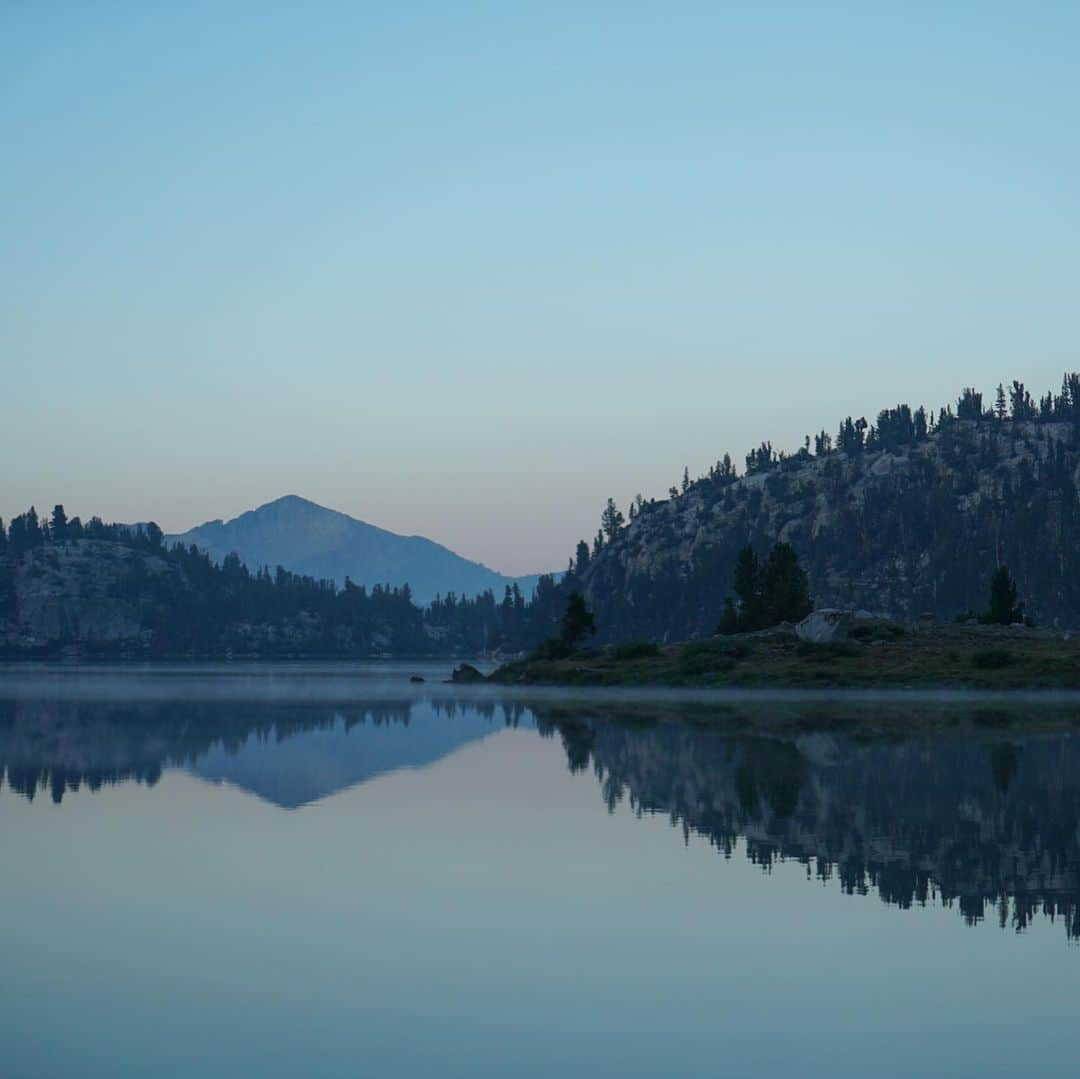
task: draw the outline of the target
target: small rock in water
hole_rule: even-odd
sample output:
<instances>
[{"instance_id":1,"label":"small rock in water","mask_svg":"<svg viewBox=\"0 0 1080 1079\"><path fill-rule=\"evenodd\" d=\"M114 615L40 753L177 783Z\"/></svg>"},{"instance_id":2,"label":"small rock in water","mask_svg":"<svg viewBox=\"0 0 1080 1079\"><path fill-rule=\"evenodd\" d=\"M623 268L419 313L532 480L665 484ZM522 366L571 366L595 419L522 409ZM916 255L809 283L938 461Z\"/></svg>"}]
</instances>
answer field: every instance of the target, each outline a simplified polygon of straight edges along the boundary
<instances>
[{"instance_id":1,"label":"small rock in water","mask_svg":"<svg viewBox=\"0 0 1080 1079\"><path fill-rule=\"evenodd\" d=\"M413 675L409 678L411 683L422 683L426 680L421 676L417 675Z\"/></svg>"},{"instance_id":2,"label":"small rock in water","mask_svg":"<svg viewBox=\"0 0 1080 1079\"><path fill-rule=\"evenodd\" d=\"M458 684L467 684L484 682L485 678L478 669L471 665L466 663L462 663L452 672L451 681Z\"/></svg>"}]
</instances>

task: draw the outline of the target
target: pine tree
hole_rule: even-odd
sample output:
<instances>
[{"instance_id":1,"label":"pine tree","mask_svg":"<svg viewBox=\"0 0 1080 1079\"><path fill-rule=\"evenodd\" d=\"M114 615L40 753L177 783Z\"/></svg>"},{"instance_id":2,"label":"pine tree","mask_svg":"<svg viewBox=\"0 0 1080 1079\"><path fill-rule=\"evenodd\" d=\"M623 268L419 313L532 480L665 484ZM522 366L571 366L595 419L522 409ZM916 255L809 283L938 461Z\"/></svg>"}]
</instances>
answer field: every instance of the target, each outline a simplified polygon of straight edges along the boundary
<instances>
[{"instance_id":1,"label":"pine tree","mask_svg":"<svg viewBox=\"0 0 1080 1079\"><path fill-rule=\"evenodd\" d=\"M739 619L740 629L757 629L761 612L761 586L760 563L751 545L746 545L738 552L734 576L733 587L739 602Z\"/></svg>"},{"instance_id":2,"label":"pine tree","mask_svg":"<svg viewBox=\"0 0 1080 1079\"><path fill-rule=\"evenodd\" d=\"M17 558L27 549L28 545L26 531L26 517L24 513L16 516L11 520L8 532L8 545L11 555Z\"/></svg>"},{"instance_id":3,"label":"pine tree","mask_svg":"<svg viewBox=\"0 0 1080 1079\"><path fill-rule=\"evenodd\" d=\"M994 411L995 417L999 422L1003 422L1007 415L1007 408L1005 391L1003 386L1000 382L996 390L995 406Z\"/></svg>"},{"instance_id":4,"label":"pine tree","mask_svg":"<svg viewBox=\"0 0 1080 1079\"><path fill-rule=\"evenodd\" d=\"M602 530L608 541L614 540L624 526L625 520L622 513L617 507L613 499L609 498L602 514L601 524Z\"/></svg>"},{"instance_id":5,"label":"pine tree","mask_svg":"<svg viewBox=\"0 0 1080 1079\"><path fill-rule=\"evenodd\" d=\"M723 635L735 634L740 631L740 621L739 614L731 597L727 596L725 600L722 615L715 633Z\"/></svg>"},{"instance_id":6,"label":"pine tree","mask_svg":"<svg viewBox=\"0 0 1080 1079\"><path fill-rule=\"evenodd\" d=\"M799 565L795 550L788 543L777 543L771 550L763 566L751 546L746 544L738 553L733 583L738 602L737 606L729 597L725 602L717 633L746 632L770 627L784 621L799 621L813 610L806 574Z\"/></svg>"},{"instance_id":7,"label":"pine tree","mask_svg":"<svg viewBox=\"0 0 1080 1079\"><path fill-rule=\"evenodd\" d=\"M865 433L867 426L867 421L861 417L856 422L849 416L841 423L837 438L836 449L849 455L859 454L863 449L865 441Z\"/></svg>"},{"instance_id":8,"label":"pine tree","mask_svg":"<svg viewBox=\"0 0 1080 1079\"><path fill-rule=\"evenodd\" d=\"M44 539L35 507L32 505L26 515L26 527L28 546L32 548L41 545Z\"/></svg>"},{"instance_id":9,"label":"pine tree","mask_svg":"<svg viewBox=\"0 0 1080 1079\"><path fill-rule=\"evenodd\" d=\"M1018 604L1017 588L1006 566L999 566L992 577L989 602L989 607L982 619L986 623L1007 625L1016 622L1024 621L1023 604Z\"/></svg>"},{"instance_id":10,"label":"pine tree","mask_svg":"<svg viewBox=\"0 0 1080 1079\"><path fill-rule=\"evenodd\" d=\"M51 534L53 542L58 543L65 542L68 538L68 521L64 508L62 504L57 504L53 510L51 520Z\"/></svg>"},{"instance_id":11,"label":"pine tree","mask_svg":"<svg viewBox=\"0 0 1080 1079\"><path fill-rule=\"evenodd\" d=\"M806 574L799 565L795 549L789 543L778 543L772 549L761 572L761 600L763 621L766 626L775 625L785 621L796 622L807 616L813 608Z\"/></svg>"},{"instance_id":12,"label":"pine tree","mask_svg":"<svg viewBox=\"0 0 1080 1079\"><path fill-rule=\"evenodd\" d=\"M1029 393L1022 382L1014 380L1009 391L1011 416L1014 421L1022 422L1036 419L1036 406Z\"/></svg>"},{"instance_id":13,"label":"pine tree","mask_svg":"<svg viewBox=\"0 0 1080 1079\"><path fill-rule=\"evenodd\" d=\"M596 633L594 616L587 608L584 597L577 591L573 591L568 598L566 609L560 627L560 639L564 645L571 649L575 647L586 638Z\"/></svg>"},{"instance_id":14,"label":"pine tree","mask_svg":"<svg viewBox=\"0 0 1080 1079\"><path fill-rule=\"evenodd\" d=\"M586 541L582 539L578 543L576 549L576 555L575 568L578 575L583 574L588 567L590 562L590 552L589 547Z\"/></svg>"},{"instance_id":15,"label":"pine tree","mask_svg":"<svg viewBox=\"0 0 1080 1079\"><path fill-rule=\"evenodd\" d=\"M957 411L956 415L959 420L979 420L983 418L982 399L982 394L967 386L962 392L957 404Z\"/></svg>"}]
</instances>

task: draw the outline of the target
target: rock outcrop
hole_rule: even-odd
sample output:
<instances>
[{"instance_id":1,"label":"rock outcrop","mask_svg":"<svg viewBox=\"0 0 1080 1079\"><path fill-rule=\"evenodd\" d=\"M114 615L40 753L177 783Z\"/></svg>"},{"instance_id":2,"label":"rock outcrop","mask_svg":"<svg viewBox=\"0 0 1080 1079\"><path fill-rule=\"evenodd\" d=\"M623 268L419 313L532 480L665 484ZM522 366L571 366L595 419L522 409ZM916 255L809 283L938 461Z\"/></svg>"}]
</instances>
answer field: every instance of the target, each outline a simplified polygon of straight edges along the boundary
<instances>
[{"instance_id":1,"label":"rock outcrop","mask_svg":"<svg viewBox=\"0 0 1080 1079\"><path fill-rule=\"evenodd\" d=\"M477 668L467 663L463 663L454 669L451 675L451 682L455 684L479 684L486 681L485 677Z\"/></svg>"},{"instance_id":2,"label":"rock outcrop","mask_svg":"<svg viewBox=\"0 0 1080 1079\"><path fill-rule=\"evenodd\" d=\"M761 553L778 540L792 543L807 573L817 607L870 610L907 622L927 612L942 621L986 606L993 569L1005 563L1015 578L1029 614L1046 626L1080 627L1080 425L1069 422L1012 422L987 419L952 422L904 445L857 452L800 453L742 478L721 472L693 483L678 497L645 503L627 526L597 552L577 577L596 616L601 641L643 637L671 641L713 633L731 589L737 551L749 542Z\"/></svg>"},{"instance_id":3,"label":"rock outcrop","mask_svg":"<svg viewBox=\"0 0 1080 1079\"><path fill-rule=\"evenodd\" d=\"M274 610L273 606L231 603L220 582L199 577L206 563L178 557L163 547L84 538L40 545L17 555L0 557L0 655L10 657L68 654L125 657L197 655L226 657L235 656L369 655L390 651L395 644L395 628L375 613L362 620L330 622L323 611L294 604L292 609ZM403 614L412 633L408 643L412 652L435 651L441 642L428 638L420 611L410 606Z\"/></svg>"},{"instance_id":4,"label":"rock outcrop","mask_svg":"<svg viewBox=\"0 0 1080 1079\"><path fill-rule=\"evenodd\" d=\"M829 608L814 611L795 626L796 636L801 640L812 643L828 643L846 639L849 631L855 620L851 612Z\"/></svg>"},{"instance_id":5,"label":"rock outcrop","mask_svg":"<svg viewBox=\"0 0 1080 1079\"><path fill-rule=\"evenodd\" d=\"M139 643L147 639L137 597L125 597L123 585L133 574L153 577L173 572L164 560L116 543L91 540L78 541L35 548L11 567L12 607L0 621L0 643L11 645L19 641L27 649L57 641L83 641L93 644Z\"/></svg>"}]
</instances>

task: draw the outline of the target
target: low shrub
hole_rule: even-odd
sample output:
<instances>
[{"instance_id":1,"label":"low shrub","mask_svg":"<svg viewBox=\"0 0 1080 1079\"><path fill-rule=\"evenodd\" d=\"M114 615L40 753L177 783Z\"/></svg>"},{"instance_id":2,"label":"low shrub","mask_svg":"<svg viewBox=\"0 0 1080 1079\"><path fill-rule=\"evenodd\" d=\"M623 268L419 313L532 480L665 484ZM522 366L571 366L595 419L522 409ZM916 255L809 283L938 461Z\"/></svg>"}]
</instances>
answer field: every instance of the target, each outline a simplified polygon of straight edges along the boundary
<instances>
[{"instance_id":1,"label":"low shrub","mask_svg":"<svg viewBox=\"0 0 1080 1079\"><path fill-rule=\"evenodd\" d=\"M615 659L623 661L655 657L660 654L660 648L656 643L648 640L632 640L614 646L612 654Z\"/></svg>"},{"instance_id":2,"label":"low shrub","mask_svg":"<svg viewBox=\"0 0 1080 1079\"><path fill-rule=\"evenodd\" d=\"M564 659L570 656L572 652L572 648L559 638L548 638L541 642L528 658L532 660L550 661Z\"/></svg>"},{"instance_id":3,"label":"low shrub","mask_svg":"<svg viewBox=\"0 0 1080 1079\"><path fill-rule=\"evenodd\" d=\"M733 668L736 662L732 657L716 652L704 652L688 653L685 649L679 658L679 668L682 673L693 675L700 675L712 673L723 673Z\"/></svg>"},{"instance_id":4,"label":"low shrub","mask_svg":"<svg viewBox=\"0 0 1080 1079\"><path fill-rule=\"evenodd\" d=\"M905 636L907 631L904 627L896 623L875 621L856 624L849 632L850 639L862 642L883 641L890 641L899 639Z\"/></svg>"},{"instance_id":5,"label":"low shrub","mask_svg":"<svg viewBox=\"0 0 1080 1079\"><path fill-rule=\"evenodd\" d=\"M857 645L845 641L818 643L806 641L799 641L795 648L796 655L805 660L829 661L841 658L851 658L860 654Z\"/></svg>"},{"instance_id":6,"label":"low shrub","mask_svg":"<svg viewBox=\"0 0 1080 1079\"><path fill-rule=\"evenodd\" d=\"M1001 669L1010 665L1014 662L1016 657L1009 650L1000 648L978 650L971 655L971 665L980 670L990 670Z\"/></svg>"},{"instance_id":7,"label":"low shrub","mask_svg":"<svg viewBox=\"0 0 1080 1079\"><path fill-rule=\"evenodd\" d=\"M716 637L690 642L683 647L680 658L695 656L718 657L725 657L733 659L743 659L752 654L753 648L746 641L734 641Z\"/></svg>"},{"instance_id":8,"label":"low shrub","mask_svg":"<svg viewBox=\"0 0 1080 1079\"><path fill-rule=\"evenodd\" d=\"M972 716L972 720L976 725L990 727L1004 727L1010 725L1011 719L1008 713L1002 710L988 709L981 709L975 711Z\"/></svg>"}]
</instances>

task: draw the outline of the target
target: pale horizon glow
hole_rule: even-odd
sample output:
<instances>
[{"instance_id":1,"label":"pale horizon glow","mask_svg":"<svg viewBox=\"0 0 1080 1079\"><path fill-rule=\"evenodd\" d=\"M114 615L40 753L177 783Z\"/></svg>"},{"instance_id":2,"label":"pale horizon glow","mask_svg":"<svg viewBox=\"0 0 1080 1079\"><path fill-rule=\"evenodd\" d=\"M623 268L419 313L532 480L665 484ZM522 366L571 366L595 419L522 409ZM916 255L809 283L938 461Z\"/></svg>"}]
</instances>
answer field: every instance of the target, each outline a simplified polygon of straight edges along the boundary
<instances>
[{"instance_id":1,"label":"pale horizon glow","mask_svg":"<svg viewBox=\"0 0 1080 1079\"><path fill-rule=\"evenodd\" d=\"M990 396L996 383L1018 377L1040 394L1080 365L1080 255L1078 7L987 2L965 11L915 3L888 11L859 4L502 6L369 3L342 7L195 3L183 5L7 6L0 14L0 200L3 517L62 501L70 514L156 522L172 533L294 493L398 533L423 535L506 574L563 569L577 539L595 535L605 498L662 497L686 465L697 476L726 451L737 461L764 439L794 451L807 434L903 401L938 409L971 384Z\"/></svg>"}]
</instances>

